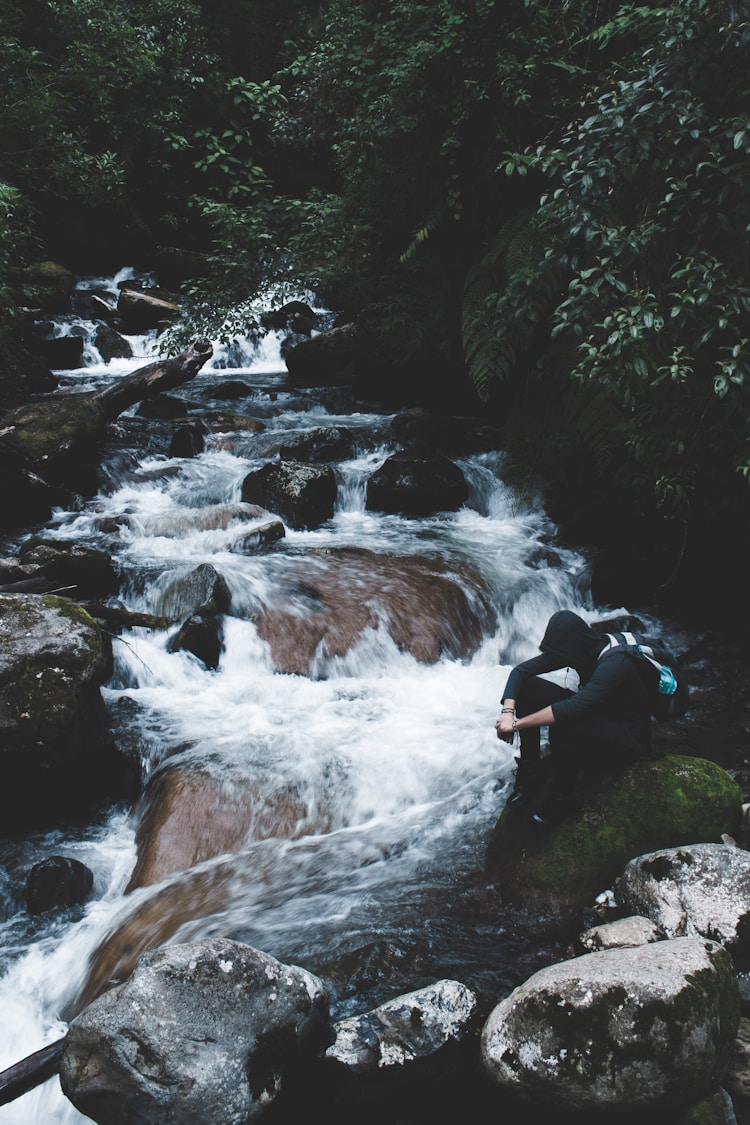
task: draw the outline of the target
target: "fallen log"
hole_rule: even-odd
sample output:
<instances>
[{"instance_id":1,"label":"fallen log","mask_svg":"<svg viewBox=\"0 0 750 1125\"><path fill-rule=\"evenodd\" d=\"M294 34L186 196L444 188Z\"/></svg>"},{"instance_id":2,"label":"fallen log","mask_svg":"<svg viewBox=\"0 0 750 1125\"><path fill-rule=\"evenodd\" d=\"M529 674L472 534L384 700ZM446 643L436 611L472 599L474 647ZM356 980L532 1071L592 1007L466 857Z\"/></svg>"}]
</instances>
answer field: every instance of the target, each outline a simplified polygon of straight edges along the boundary
<instances>
[{"instance_id":1,"label":"fallen log","mask_svg":"<svg viewBox=\"0 0 750 1125\"><path fill-rule=\"evenodd\" d=\"M64 1039L62 1038L37 1051L0 1073L0 1106L9 1103L58 1073Z\"/></svg>"},{"instance_id":2,"label":"fallen log","mask_svg":"<svg viewBox=\"0 0 750 1125\"><path fill-rule=\"evenodd\" d=\"M105 421L110 421L128 407L158 393L170 390L192 379L213 353L212 344L207 339L199 338L192 342L180 355L152 363L112 382L109 386L94 395L103 408Z\"/></svg>"},{"instance_id":3,"label":"fallen log","mask_svg":"<svg viewBox=\"0 0 750 1125\"><path fill-rule=\"evenodd\" d=\"M102 391L54 394L16 409L3 418L4 426L0 433L3 458L16 458L18 463L51 483L65 483L69 466L96 459L96 451L106 425L130 405L191 380L214 352L209 340L197 339L178 356L152 363L114 381Z\"/></svg>"},{"instance_id":4,"label":"fallen log","mask_svg":"<svg viewBox=\"0 0 750 1125\"><path fill-rule=\"evenodd\" d=\"M102 603L88 602L80 602L81 607L94 618L114 627L127 628L142 627L155 630L165 630L175 623L176 619L168 617L150 614L144 612L128 610L124 608L108 606Z\"/></svg>"}]
</instances>

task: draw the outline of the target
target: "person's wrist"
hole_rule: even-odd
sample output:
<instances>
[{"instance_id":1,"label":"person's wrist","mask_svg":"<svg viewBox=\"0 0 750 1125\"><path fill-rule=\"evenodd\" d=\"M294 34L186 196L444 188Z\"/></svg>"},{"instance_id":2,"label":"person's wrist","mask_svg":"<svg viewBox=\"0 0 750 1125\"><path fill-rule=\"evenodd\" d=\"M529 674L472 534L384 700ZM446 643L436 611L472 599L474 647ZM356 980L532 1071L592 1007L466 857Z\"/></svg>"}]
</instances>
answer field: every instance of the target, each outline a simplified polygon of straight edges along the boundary
<instances>
[{"instance_id":1,"label":"person's wrist","mask_svg":"<svg viewBox=\"0 0 750 1125\"><path fill-rule=\"evenodd\" d=\"M515 715L515 709L511 708L504 708L501 710L501 714L511 714Z\"/></svg>"}]
</instances>

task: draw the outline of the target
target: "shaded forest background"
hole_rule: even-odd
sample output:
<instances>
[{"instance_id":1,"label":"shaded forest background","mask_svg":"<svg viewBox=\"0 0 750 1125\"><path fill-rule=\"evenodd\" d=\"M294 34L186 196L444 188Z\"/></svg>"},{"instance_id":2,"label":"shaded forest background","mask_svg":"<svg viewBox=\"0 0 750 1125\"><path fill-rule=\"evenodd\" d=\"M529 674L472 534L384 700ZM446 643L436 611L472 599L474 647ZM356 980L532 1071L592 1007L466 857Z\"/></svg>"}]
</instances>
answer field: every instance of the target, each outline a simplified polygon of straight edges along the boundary
<instances>
[{"instance_id":1,"label":"shaded forest background","mask_svg":"<svg viewBox=\"0 0 750 1125\"><path fill-rule=\"evenodd\" d=\"M155 266L165 246L190 252L191 267L180 280L192 314L181 336L203 330L216 339L257 326L261 296L272 287L278 302L309 288L366 334L384 401L455 413L480 412L504 431L508 477L543 499L568 541L597 548L594 595L605 602L666 608L698 622L740 624L745 611L750 524L750 285L747 236L750 223L750 7L747 0L691 0L638 6L610 0L327 0L0 0L0 332L7 341L22 336L23 309L40 301L29 266L53 259L79 275Z\"/></svg>"}]
</instances>

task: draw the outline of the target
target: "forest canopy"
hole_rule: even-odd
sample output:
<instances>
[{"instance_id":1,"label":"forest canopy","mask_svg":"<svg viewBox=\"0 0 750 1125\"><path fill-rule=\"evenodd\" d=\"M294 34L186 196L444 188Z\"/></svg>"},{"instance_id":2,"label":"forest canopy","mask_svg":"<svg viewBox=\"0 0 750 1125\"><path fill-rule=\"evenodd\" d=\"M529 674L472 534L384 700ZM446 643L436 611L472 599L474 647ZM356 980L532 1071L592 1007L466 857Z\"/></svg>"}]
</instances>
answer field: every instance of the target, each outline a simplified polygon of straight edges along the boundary
<instances>
[{"instance_id":1,"label":"forest canopy","mask_svg":"<svg viewBox=\"0 0 750 1125\"><path fill-rule=\"evenodd\" d=\"M415 400L475 405L506 428L508 454L518 480L540 481L554 517L559 511L573 537L598 533L615 552L624 526L645 545L637 559L646 586L674 588L687 601L696 582L715 583L750 545L750 417L748 224L750 220L750 12L747 0L689 0L643 5L606 0L327 0L192 0L0 0L0 320L12 333L25 299L18 268L51 257L77 272L121 266L132 252L147 266L157 246L180 246L203 254L206 269L188 287L195 319L185 330L242 331L254 323L255 296L312 289L370 332L390 380L409 386Z\"/></svg>"}]
</instances>

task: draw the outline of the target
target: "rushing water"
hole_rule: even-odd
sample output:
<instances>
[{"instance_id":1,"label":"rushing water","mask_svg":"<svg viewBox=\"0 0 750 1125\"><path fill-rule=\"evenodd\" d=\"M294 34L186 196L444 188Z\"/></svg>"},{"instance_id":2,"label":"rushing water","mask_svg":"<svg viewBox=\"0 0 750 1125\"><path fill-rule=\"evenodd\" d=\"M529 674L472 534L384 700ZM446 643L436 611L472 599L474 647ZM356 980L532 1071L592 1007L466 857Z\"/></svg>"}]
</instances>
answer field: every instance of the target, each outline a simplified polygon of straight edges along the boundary
<instances>
[{"instance_id":1,"label":"rushing water","mask_svg":"<svg viewBox=\"0 0 750 1125\"><path fill-rule=\"evenodd\" d=\"M549 614L568 606L592 620L612 610L590 604L585 557L554 545L555 529L539 505L519 500L502 480L502 456L484 453L458 460L470 485L471 499L461 510L418 519L372 513L365 508L367 479L396 447L385 411L353 400L341 389L296 390L288 388L276 334L220 349L194 380L173 394L263 420L263 434L216 435L195 459L173 460L134 445L126 426L105 455L102 491L79 510L55 512L48 533L97 546L106 544L101 528L119 520L116 544L108 539L121 575L120 599L128 608L162 613L179 606L180 577L208 561L225 577L233 596L219 668L211 672L189 653L168 651L176 627L165 633L133 628L114 640L115 669L103 695L114 712L128 712L128 737L137 739L144 780L167 758L203 772L229 790L251 783L260 810L287 794L305 814L292 834L251 833L239 857L207 859L200 870L222 890L205 917L183 919L171 939L226 935L322 973L337 959L378 942L388 943L403 975L361 972L358 983L334 996L335 1016L345 1015L436 977L454 976L499 999L517 982L513 930L484 905L483 849L511 782L513 750L494 735L499 696L509 665L534 653ZM40 833L5 845L0 880L2 948L0 990L0 1069L64 1034L63 1014L83 982L88 958L131 906L154 893L150 887L123 895L136 858L134 813L118 807L97 824L71 832ZM312 548L362 547L378 555L435 557L478 570L491 594L498 618L473 656L423 665L395 645L385 622L368 630L346 656L318 656L309 675L279 674L256 627L255 611L276 597L289 562ZM274 549L248 556L231 549L244 524L201 529L196 509L239 502L244 475L271 458L290 437L314 427L339 424L354 432L355 455L337 467L338 497L334 518L317 531L288 531ZM39 858L62 853L83 860L94 873L94 895L85 908L31 919L19 901L23 875ZM61 1125L86 1120L65 1100L55 1079L0 1110L2 1125ZM103 383L141 365L153 355L155 335L131 337L135 357L104 364L89 338L83 368L63 374L67 383ZM212 389L230 378L248 383L249 397L230 404L212 399ZM118 278L85 280L82 287L115 289ZM559 565L544 564L552 544Z\"/></svg>"}]
</instances>

